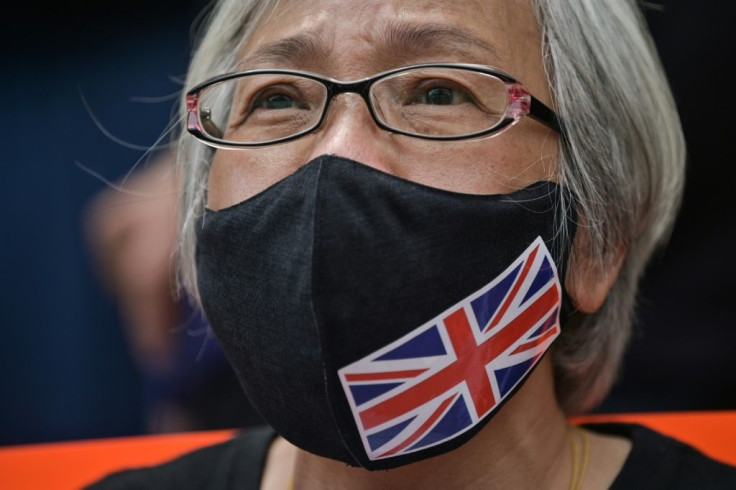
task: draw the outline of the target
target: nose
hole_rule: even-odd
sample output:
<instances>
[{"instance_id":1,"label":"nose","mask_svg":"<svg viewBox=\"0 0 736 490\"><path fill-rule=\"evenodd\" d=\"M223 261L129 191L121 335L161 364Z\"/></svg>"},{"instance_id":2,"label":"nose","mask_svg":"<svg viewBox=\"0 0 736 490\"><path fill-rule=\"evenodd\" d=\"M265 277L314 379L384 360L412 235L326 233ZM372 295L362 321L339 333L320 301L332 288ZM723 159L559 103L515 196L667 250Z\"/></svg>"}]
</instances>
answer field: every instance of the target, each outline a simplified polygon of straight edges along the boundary
<instances>
[{"instance_id":1,"label":"nose","mask_svg":"<svg viewBox=\"0 0 736 490\"><path fill-rule=\"evenodd\" d=\"M394 173L393 162L396 154L392 135L386 131L377 126L371 115L366 102L360 95L353 93L337 94L330 102L327 113L321 126L313 136L314 143L308 161L321 155L330 154L354 160L387 173Z\"/></svg>"}]
</instances>

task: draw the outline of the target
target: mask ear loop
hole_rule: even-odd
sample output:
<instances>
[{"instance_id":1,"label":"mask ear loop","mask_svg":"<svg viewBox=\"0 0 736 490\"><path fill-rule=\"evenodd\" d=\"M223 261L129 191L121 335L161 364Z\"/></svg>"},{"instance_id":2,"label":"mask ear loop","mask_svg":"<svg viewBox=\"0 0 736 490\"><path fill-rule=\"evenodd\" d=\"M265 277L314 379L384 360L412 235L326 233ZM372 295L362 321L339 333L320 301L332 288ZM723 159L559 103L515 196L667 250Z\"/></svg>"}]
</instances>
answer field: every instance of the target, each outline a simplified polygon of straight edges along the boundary
<instances>
[{"instance_id":1,"label":"mask ear loop","mask_svg":"<svg viewBox=\"0 0 736 490\"><path fill-rule=\"evenodd\" d=\"M569 223L577 224L578 216L575 197L571 191L561 184L555 183L560 188L561 194L560 200L556 205L554 216L554 226L558 234L566 235L559 240L557 249L550 252L562 262L558 264L562 289L567 293L565 285L567 277L570 273L575 238L579 226L568 227ZM560 326L563 332L568 329L574 329L584 322L586 315L579 311L568 294L563 294L560 309Z\"/></svg>"}]
</instances>

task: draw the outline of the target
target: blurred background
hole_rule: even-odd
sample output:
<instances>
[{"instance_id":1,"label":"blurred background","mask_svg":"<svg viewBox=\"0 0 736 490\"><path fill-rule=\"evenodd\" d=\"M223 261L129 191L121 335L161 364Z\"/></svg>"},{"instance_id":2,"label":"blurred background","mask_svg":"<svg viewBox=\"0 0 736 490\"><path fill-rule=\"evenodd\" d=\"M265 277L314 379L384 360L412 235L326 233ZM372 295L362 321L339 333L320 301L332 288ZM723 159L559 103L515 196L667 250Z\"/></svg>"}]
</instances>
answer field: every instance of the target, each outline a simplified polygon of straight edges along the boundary
<instances>
[{"instance_id":1,"label":"blurred background","mask_svg":"<svg viewBox=\"0 0 736 490\"><path fill-rule=\"evenodd\" d=\"M173 206L165 149L145 153L165 131L181 86L193 40L192 29L206 3L201 0L109 0L102 2L75 0L45 7L12 1L0 23L0 91L3 103L0 136L4 149L0 172L0 195L6 200L0 256L0 445L130 435L154 432L235 427L257 422L200 316L183 302L161 301L154 307L145 303L167 287L147 281L163 266L142 259L138 268L120 266L120 256L103 252L127 244L167 257L164 229L140 234L128 224L137 213L164 213ZM734 107L728 65L736 38L730 23L736 13L736 3L726 0L662 0L646 14L677 98L689 148L689 170L684 205L670 246L655 258L642 285L640 321L619 382L599 412L736 409L736 370L733 364L736 342L736 225L731 147ZM134 192L125 195L110 189L102 180L119 183L138 161L138 170L125 186ZM137 297L121 295L125 281L136 286ZM159 326L135 330L147 321Z\"/></svg>"}]
</instances>

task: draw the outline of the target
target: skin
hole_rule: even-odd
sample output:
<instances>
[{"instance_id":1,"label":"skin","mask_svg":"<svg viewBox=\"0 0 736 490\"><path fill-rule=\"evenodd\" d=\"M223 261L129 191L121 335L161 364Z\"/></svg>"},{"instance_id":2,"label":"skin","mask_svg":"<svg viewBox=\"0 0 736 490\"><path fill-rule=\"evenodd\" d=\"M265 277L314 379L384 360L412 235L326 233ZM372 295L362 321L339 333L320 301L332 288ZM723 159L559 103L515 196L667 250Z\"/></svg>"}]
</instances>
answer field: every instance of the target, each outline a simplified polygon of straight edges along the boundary
<instances>
[{"instance_id":1,"label":"skin","mask_svg":"<svg viewBox=\"0 0 736 490\"><path fill-rule=\"evenodd\" d=\"M473 62L496 66L520 79L530 91L547 104L551 104L541 66L540 40L536 22L527 11L524 20L503 2L461 2L462 9L450 2L389 2L299 1L276 12L264 23L269 28L257 30L243 52L246 57L275 41L311 31L326 43L329 51L319 58L301 57L295 60L255 60L242 63L241 68L291 68L312 71L342 80L358 79L392 68L431 61ZM390 134L375 125L362 98L356 94L344 94L333 99L327 118L320 130L311 135L290 143L251 151L217 151L210 176L209 207L219 209L244 200L291 173L308 161L323 154L332 153L351 158L389 173L435 187L467 193L507 193L539 180L553 178L556 170L556 134L543 125L527 118L501 136L461 142L434 142ZM402 46L403 56L395 48L388 54L382 39L388 23L418 25L433 24L457 27L474 35L496 52L489 52L477 46Z\"/></svg>"},{"instance_id":2,"label":"skin","mask_svg":"<svg viewBox=\"0 0 736 490\"><path fill-rule=\"evenodd\" d=\"M513 75L544 103L553 106L542 67L540 30L527 0L433 1L302 0L281 5L257 28L243 50L241 69L273 67L306 70L342 80L360 79L388 69L424 62L469 62L495 66ZM218 210L242 201L289 175L309 161L323 154L334 154L361 162L376 169L430 186L465 193L508 193L540 180L554 180L557 169L557 134L529 117L497 137L457 142L434 142L390 134L376 126L361 96L345 93L333 99L325 121L317 132L286 144L246 151L217 150L209 178L208 207ZM567 421L555 397L552 365L548 355L518 392L476 437L461 447L443 455L389 471L371 472L309 454L280 439L271 447L261 488L286 488L292 479L296 489L329 488L568 488L572 464ZM591 452L584 488L609 488L631 447L628 440L589 434ZM617 264L602 273L579 258L565 284L576 305L583 311L594 311L602 304L618 271ZM424 39L419 43L397 36L394 44L387 42L387 33L409 27L441 26L461 31L463 38ZM325 49L293 57L274 56L271 46L297 34L316 37Z\"/></svg>"}]
</instances>

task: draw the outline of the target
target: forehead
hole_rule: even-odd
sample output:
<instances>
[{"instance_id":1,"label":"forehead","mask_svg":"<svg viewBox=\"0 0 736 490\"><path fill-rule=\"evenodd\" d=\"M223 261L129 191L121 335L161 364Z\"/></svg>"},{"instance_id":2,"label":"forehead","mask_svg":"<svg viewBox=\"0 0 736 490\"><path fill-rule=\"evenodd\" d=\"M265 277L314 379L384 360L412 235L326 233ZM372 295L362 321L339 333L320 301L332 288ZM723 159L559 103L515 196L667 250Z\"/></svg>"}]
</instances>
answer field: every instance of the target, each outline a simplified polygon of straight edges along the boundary
<instances>
[{"instance_id":1,"label":"forehead","mask_svg":"<svg viewBox=\"0 0 736 490\"><path fill-rule=\"evenodd\" d=\"M260 67L287 67L315 71L341 79L361 78L383 70L418 62L439 61L470 62L495 66L511 73L521 80L532 78L527 73L541 70L541 43L538 25L529 0L443 0L284 0L259 23L246 43L242 53L241 69Z\"/></svg>"}]
</instances>

